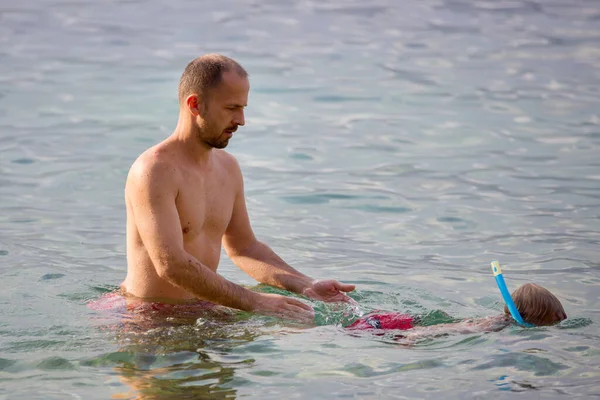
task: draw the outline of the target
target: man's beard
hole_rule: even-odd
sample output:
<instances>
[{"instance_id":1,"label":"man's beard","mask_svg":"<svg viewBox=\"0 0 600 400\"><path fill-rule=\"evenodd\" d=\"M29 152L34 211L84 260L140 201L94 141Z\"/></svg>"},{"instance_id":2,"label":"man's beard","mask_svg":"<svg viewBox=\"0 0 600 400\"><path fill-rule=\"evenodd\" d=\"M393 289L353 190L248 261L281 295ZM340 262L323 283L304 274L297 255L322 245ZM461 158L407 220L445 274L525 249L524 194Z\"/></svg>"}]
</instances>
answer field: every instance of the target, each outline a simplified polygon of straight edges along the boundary
<instances>
[{"instance_id":1,"label":"man's beard","mask_svg":"<svg viewBox=\"0 0 600 400\"><path fill-rule=\"evenodd\" d=\"M211 147L212 148L222 149L226 147L227 146L229 142L229 138L219 140L219 138L211 138L207 139L202 139L204 143Z\"/></svg>"},{"instance_id":2,"label":"man's beard","mask_svg":"<svg viewBox=\"0 0 600 400\"><path fill-rule=\"evenodd\" d=\"M202 128L198 126L198 131L197 136L200 142L204 143L211 148L223 149L227 146L229 142L229 138L223 138L223 130L217 135L211 135L209 132L213 130L210 126L205 126ZM225 129L230 129L229 127Z\"/></svg>"}]
</instances>

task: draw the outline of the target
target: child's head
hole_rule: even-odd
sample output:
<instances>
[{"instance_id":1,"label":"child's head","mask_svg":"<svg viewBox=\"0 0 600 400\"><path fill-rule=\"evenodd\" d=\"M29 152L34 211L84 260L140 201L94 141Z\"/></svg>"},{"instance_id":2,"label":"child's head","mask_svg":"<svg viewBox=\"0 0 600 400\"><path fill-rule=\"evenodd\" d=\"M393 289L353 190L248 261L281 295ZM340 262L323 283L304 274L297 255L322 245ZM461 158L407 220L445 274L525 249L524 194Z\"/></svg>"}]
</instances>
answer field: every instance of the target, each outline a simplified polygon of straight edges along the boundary
<instances>
[{"instance_id":1,"label":"child's head","mask_svg":"<svg viewBox=\"0 0 600 400\"><path fill-rule=\"evenodd\" d=\"M524 321L537 326L550 325L561 321L567 318L566 314L559 300L548 290L536 284L529 283L520 287L512 293L512 298L520 314ZM508 307L504 307L505 314L510 315Z\"/></svg>"}]
</instances>

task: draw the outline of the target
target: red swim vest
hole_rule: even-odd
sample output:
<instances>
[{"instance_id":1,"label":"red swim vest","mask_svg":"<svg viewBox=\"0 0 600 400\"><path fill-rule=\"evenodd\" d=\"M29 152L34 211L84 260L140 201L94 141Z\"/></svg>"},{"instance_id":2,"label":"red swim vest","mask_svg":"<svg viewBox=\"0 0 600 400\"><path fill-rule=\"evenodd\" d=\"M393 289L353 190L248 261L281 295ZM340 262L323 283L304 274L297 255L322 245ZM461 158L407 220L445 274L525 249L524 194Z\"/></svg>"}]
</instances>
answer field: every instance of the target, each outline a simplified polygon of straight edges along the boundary
<instances>
[{"instance_id":1,"label":"red swim vest","mask_svg":"<svg viewBox=\"0 0 600 400\"><path fill-rule=\"evenodd\" d=\"M378 314L372 314L359 319L345 328L350 329L384 329L407 330L414 327L414 322L413 317L407 314L393 313L382 313Z\"/></svg>"}]
</instances>

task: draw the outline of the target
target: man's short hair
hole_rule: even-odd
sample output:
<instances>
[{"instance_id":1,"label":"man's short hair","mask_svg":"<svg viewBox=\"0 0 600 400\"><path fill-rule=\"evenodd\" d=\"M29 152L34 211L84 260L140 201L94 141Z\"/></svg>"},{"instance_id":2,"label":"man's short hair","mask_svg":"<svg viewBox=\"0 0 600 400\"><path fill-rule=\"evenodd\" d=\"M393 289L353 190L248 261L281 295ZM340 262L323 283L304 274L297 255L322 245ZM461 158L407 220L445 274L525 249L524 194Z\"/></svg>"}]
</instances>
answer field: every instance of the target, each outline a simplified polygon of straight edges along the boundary
<instances>
[{"instance_id":1,"label":"man's short hair","mask_svg":"<svg viewBox=\"0 0 600 400\"><path fill-rule=\"evenodd\" d=\"M210 90L218 86L222 82L223 73L233 71L241 77L247 78L248 74L242 66L231 58L218 54L206 54L191 61L185 69L181 77L178 88L178 93L179 103L182 104L189 95L196 92L202 100L207 100Z\"/></svg>"}]
</instances>

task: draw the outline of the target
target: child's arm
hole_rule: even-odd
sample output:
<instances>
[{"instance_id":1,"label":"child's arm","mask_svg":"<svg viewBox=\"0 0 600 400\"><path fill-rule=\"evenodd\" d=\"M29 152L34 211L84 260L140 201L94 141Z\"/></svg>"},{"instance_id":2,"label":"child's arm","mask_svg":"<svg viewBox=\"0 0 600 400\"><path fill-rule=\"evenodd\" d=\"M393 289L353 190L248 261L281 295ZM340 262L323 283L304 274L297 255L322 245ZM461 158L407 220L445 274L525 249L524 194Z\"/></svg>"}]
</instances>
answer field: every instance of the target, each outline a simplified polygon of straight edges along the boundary
<instances>
[{"instance_id":1,"label":"child's arm","mask_svg":"<svg viewBox=\"0 0 600 400\"><path fill-rule=\"evenodd\" d=\"M421 327L417 327L410 329L404 337L409 341L414 341L425 338L429 338L455 334L468 334L486 332L498 331L510 324L510 320L503 315L487 317L482 318L465 320L460 322L443 324Z\"/></svg>"}]
</instances>

